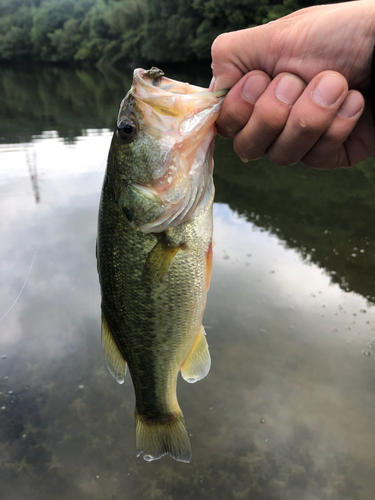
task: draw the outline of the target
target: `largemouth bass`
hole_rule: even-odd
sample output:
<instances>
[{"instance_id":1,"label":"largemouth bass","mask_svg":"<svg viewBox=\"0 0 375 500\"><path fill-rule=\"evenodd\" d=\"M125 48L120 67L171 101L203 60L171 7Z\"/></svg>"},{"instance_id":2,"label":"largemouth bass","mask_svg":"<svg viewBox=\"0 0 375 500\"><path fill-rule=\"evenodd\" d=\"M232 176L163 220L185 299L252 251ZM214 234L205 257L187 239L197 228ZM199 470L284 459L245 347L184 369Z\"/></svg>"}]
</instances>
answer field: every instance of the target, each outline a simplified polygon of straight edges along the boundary
<instances>
[{"instance_id":1,"label":"largemouth bass","mask_svg":"<svg viewBox=\"0 0 375 500\"><path fill-rule=\"evenodd\" d=\"M206 89L168 79L160 69L136 69L131 89L121 103L118 118L109 153L99 210L97 257L102 299L102 343L108 368L118 382L122 384L128 367L136 394L136 452L149 462L168 454L178 461L189 462L191 458L191 446L182 412L177 401L176 388L178 373L188 382L195 382L205 377L210 368L210 356L202 322L211 273L212 261L213 150L216 131L214 123L219 113L225 91L211 93Z\"/></svg>"}]
</instances>

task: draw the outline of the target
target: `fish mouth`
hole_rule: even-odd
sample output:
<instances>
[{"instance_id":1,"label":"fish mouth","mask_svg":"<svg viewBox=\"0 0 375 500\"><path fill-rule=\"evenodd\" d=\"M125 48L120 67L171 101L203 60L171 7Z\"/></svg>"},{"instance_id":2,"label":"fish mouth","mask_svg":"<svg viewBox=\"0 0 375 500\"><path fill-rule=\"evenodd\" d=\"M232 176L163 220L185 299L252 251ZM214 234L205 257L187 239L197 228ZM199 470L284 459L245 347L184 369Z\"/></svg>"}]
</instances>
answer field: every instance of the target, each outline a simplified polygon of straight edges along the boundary
<instances>
[{"instance_id":1,"label":"fish mouth","mask_svg":"<svg viewBox=\"0 0 375 500\"><path fill-rule=\"evenodd\" d=\"M146 183L137 183L142 193L151 192L154 198L159 198L158 216L154 219L153 215L157 211L148 211L138 219L138 229L143 232L161 232L174 227L190 219L205 197L206 192L212 184L213 162L213 142L216 134L215 121L219 115L222 103L227 90L212 92L205 88L178 81L165 77L163 71L155 67L148 70L139 68L134 71L133 84L125 101L129 99L140 112L142 133L153 141L154 149L158 151L158 159L153 167L155 172L153 180ZM118 120L123 119L121 108Z\"/></svg>"},{"instance_id":2,"label":"fish mouth","mask_svg":"<svg viewBox=\"0 0 375 500\"><path fill-rule=\"evenodd\" d=\"M156 67L152 67L150 70L146 70L139 68L134 71L134 80L146 88L158 88L164 92L168 92L174 94L186 95L193 94L201 94L205 95L209 98L215 97L219 98L223 97L228 93L229 89L225 89L214 92L210 92L208 89L190 84L186 82L182 82L171 79L164 76L164 72Z\"/></svg>"},{"instance_id":3,"label":"fish mouth","mask_svg":"<svg viewBox=\"0 0 375 500\"><path fill-rule=\"evenodd\" d=\"M138 111L142 116L144 123L149 125L157 122L154 128L164 129L160 118L165 117L175 118L174 131L180 133L180 126L183 122L186 129L186 121L194 117L194 124L200 123L206 125L207 121L212 125L219 113L222 102L229 89L220 90L215 92L210 92L209 89L171 79L164 76L164 71L154 67L148 70L138 68L134 70L132 87L121 104L117 124L120 124L128 110L125 104L130 101L134 102ZM207 120L206 115L214 116L213 120ZM167 120L166 125L172 125Z\"/></svg>"}]
</instances>

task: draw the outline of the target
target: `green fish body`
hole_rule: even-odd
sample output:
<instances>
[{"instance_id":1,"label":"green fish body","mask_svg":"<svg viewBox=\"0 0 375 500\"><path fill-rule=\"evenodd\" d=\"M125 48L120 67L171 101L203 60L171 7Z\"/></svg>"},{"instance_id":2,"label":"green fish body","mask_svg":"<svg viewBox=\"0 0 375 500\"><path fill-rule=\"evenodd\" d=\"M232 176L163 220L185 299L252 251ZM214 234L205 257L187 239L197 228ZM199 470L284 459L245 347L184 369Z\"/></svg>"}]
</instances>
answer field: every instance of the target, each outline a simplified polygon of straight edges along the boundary
<instances>
[{"instance_id":1,"label":"green fish body","mask_svg":"<svg viewBox=\"0 0 375 500\"><path fill-rule=\"evenodd\" d=\"M149 71L135 70L132 87L121 104L116 131L112 140L99 208L97 256L102 299L102 343L108 368L117 381L122 384L128 367L136 394L136 449L148 462L168 454L179 461L190 462L191 449L184 419L177 400L176 391L178 372L189 382L200 380L209 372L210 357L202 323L212 266L212 212L214 189L212 177L213 161L214 122L219 114L223 93L210 93L206 90L165 78L160 70L153 68Z\"/></svg>"}]
</instances>

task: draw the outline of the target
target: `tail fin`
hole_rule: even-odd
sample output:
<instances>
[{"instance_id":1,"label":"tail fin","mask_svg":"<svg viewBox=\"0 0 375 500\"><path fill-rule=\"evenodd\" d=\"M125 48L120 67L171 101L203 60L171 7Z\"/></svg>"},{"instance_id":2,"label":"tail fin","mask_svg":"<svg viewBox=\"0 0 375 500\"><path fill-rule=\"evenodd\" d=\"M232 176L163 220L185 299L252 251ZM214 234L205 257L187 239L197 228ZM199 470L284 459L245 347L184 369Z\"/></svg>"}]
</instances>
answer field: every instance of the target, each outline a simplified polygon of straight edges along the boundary
<instances>
[{"instance_id":1,"label":"tail fin","mask_svg":"<svg viewBox=\"0 0 375 500\"><path fill-rule=\"evenodd\" d=\"M147 461L157 460L166 454L179 461L189 463L192 455L191 450L190 440L188 436L185 422L181 410L178 415L174 415L167 421L157 422L159 421L148 421L143 419L135 409L136 435L136 443L137 457L143 452L143 458Z\"/></svg>"}]
</instances>

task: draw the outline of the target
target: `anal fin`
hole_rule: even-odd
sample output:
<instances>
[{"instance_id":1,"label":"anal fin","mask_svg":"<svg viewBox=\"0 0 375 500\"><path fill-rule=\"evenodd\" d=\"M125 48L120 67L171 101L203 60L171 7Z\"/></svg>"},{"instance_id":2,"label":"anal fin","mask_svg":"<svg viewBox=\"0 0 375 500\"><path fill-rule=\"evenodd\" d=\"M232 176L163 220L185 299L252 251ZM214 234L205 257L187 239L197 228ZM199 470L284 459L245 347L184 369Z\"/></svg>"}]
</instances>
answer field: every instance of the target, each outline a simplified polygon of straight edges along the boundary
<instances>
[{"instance_id":1,"label":"anal fin","mask_svg":"<svg viewBox=\"0 0 375 500\"><path fill-rule=\"evenodd\" d=\"M193 347L184 363L181 367L181 375L187 382L192 383L200 380L206 376L210 370L211 360L203 326L201 328L195 340Z\"/></svg>"},{"instance_id":2,"label":"anal fin","mask_svg":"<svg viewBox=\"0 0 375 500\"><path fill-rule=\"evenodd\" d=\"M124 381L127 369L127 364L118 348L105 318L103 311L102 312L102 326L101 335L102 345L104 352L105 359L108 369L118 383L122 384Z\"/></svg>"}]
</instances>

